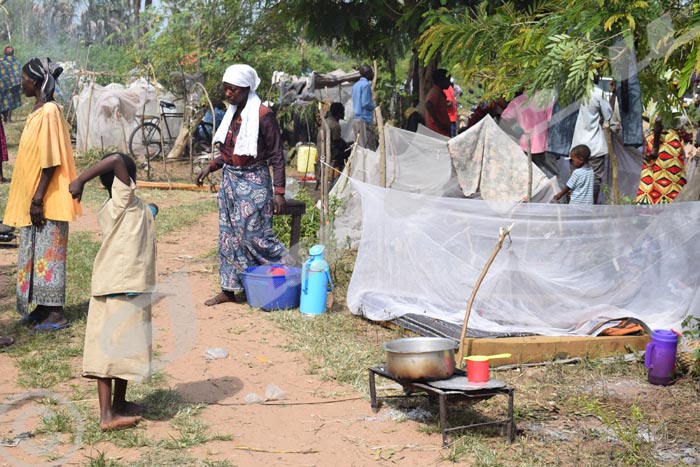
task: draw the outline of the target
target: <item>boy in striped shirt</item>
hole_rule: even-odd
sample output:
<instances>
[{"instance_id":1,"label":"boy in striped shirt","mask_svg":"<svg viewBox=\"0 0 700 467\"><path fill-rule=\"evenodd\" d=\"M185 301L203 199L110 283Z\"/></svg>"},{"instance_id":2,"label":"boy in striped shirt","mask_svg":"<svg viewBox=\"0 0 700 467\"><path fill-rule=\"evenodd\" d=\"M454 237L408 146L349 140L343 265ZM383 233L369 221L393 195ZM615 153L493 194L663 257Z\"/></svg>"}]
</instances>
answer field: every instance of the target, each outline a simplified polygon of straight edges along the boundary
<instances>
[{"instance_id":1,"label":"boy in striped shirt","mask_svg":"<svg viewBox=\"0 0 700 467\"><path fill-rule=\"evenodd\" d=\"M590 154L590 149L585 145L579 145L571 149L570 156L572 164L575 169L572 173L564 189L554 196L554 200L560 200L564 195L569 194L570 198L569 204L585 204L590 205L594 204L594 193L595 177L594 172L589 164Z\"/></svg>"}]
</instances>

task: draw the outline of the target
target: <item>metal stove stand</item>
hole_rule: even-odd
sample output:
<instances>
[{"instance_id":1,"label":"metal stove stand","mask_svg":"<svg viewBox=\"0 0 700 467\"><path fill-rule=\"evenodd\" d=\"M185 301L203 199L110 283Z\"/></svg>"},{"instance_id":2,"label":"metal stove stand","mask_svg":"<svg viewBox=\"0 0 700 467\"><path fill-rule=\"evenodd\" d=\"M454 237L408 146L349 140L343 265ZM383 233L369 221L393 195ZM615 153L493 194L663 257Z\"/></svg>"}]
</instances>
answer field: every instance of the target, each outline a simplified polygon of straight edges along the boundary
<instances>
[{"instance_id":1,"label":"metal stove stand","mask_svg":"<svg viewBox=\"0 0 700 467\"><path fill-rule=\"evenodd\" d=\"M396 382L403 386L404 396L385 396L383 399L408 397L423 393L430 398L437 398L439 405L439 419L443 442L443 447L448 446L448 432L489 425L498 425L504 427L506 439L509 444L515 440L515 426L513 418L514 404L514 388L509 387L503 382L494 380L481 384L466 383L466 373L456 368L455 375L450 379L431 382L408 382L394 377L383 365L369 368L369 382L371 402L371 406L374 413L378 412L380 407L376 393L375 377L378 375ZM508 400L507 418L492 421L452 427L448 427L447 418L448 402L468 400L474 402L488 399L497 395L506 395Z\"/></svg>"}]
</instances>

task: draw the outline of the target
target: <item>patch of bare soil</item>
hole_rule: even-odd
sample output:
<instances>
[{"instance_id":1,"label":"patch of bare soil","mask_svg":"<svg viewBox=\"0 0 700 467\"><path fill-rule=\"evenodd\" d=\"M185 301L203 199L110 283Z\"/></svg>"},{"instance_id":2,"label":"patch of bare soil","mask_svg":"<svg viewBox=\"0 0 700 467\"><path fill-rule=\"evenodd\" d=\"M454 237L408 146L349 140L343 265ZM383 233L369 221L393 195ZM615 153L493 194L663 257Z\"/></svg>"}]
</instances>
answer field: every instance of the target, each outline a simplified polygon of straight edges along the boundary
<instances>
[{"instance_id":1,"label":"patch of bare soil","mask_svg":"<svg viewBox=\"0 0 700 467\"><path fill-rule=\"evenodd\" d=\"M309 366L301 354L284 350L288 337L258 311L243 304L229 304L207 307L202 303L219 290L214 258L198 259L215 247L218 227L216 213L210 213L188 231L177 232L159 240L158 254L162 299L153 309L154 343L159 369L167 375L167 383L188 402L209 404L200 416L214 433L232 435L232 441L214 441L189 449L187 455L195 458L226 459L238 466L281 465L374 465L379 451L385 454L387 464L420 465L437 460L440 449L440 436L418 432L415 422L395 423L387 414L386 409L374 415L365 396L347 387L324 381L309 373ZM93 447L83 447L71 461L82 464L84 456L99 450L125 461L139 460L145 448L118 448L111 444L103 443ZM28 391L17 385L13 359L0 353L0 370L5 377L0 380L0 393L5 399ZM145 421L136 429L153 438L167 437L172 431L169 420L161 421ZM268 402L275 405L247 404L253 393L264 399L269 385L274 385L285 393L281 400ZM56 392L75 384L95 398L93 382L77 377L55 389ZM71 227L75 230L96 229L93 212L87 212L80 221ZM204 354L208 348L223 347L229 351L228 358L207 361ZM0 251L0 264L13 269L17 250ZM73 374L79 375L80 356L73 361ZM98 411L97 400L92 400L92 410Z\"/></svg>"}]
</instances>

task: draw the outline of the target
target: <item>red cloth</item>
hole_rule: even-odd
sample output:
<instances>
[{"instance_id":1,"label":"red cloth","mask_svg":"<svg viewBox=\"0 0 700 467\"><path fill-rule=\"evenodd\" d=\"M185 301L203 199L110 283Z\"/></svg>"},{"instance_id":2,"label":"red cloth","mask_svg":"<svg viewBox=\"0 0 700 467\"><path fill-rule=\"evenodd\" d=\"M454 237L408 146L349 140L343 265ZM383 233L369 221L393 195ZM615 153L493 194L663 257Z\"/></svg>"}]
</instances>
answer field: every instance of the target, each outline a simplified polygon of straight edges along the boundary
<instances>
[{"instance_id":1,"label":"red cloth","mask_svg":"<svg viewBox=\"0 0 700 467\"><path fill-rule=\"evenodd\" d=\"M426 98L426 104L431 102L433 110L433 114L426 109L425 114L426 126L432 130L446 136L450 137L450 129L451 123L448 115L447 102L442 89L436 85L433 85Z\"/></svg>"},{"instance_id":2,"label":"red cloth","mask_svg":"<svg viewBox=\"0 0 700 467\"><path fill-rule=\"evenodd\" d=\"M456 98L454 93L454 89L451 84L448 88L443 91L445 95L448 104L447 109L449 119L452 124L457 121L458 114L457 107L457 103Z\"/></svg>"}]
</instances>

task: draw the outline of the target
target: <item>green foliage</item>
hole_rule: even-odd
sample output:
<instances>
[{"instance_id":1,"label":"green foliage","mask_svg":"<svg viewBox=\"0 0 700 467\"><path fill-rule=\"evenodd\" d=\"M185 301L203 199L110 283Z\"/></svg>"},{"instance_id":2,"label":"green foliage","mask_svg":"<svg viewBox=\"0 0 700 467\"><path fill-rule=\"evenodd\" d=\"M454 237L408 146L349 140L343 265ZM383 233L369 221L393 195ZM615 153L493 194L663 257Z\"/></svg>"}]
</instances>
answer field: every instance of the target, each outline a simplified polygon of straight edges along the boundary
<instances>
[{"instance_id":1,"label":"green foliage","mask_svg":"<svg viewBox=\"0 0 700 467\"><path fill-rule=\"evenodd\" d=\"M621 414L606 408L596 399L590 399L584 404L585 410L600 419L603 424L609 429L617 441L621 449L612 455L619 458L623 465L636 466L652 466L656 465L652 455L652 444L643 438L642 434L645 429L645 415L639 406L632 404L629 408L629 414Z\"/></svg>"},{"instance_id":2,"label":"green foliage","mask_svg":"<svg viewBox=\"0 0 700 467\"><path fill-rule=\"evenodd\" d=\"M420 54L426 60L438 57L460 78L468 82L483 83L487 98L503 95L510 96L523 87L532 95L535 89L556 89L565 102L586 96L592 87L595 74L612 75L612 68L610 47L622 40L634 46L639 61L648 57L639 73L644 98L660 100L660 109L667 112L674 106L673 97L682 87L665 76L669 69L680 68L679 55L666 56L666 61L661 60L672 28L686 27L688 6L672 9L666 1L539 0L524 10L509 2L495 8L487 2L481 3L478 8L461 11L442 9L427 14L419 45ZM683 78L688 76L690 66L683 69ZM668 8L669 17L661 17ZM693 42L689 40L685 47L690 47Z\"/></svg>"}]
</instances>

